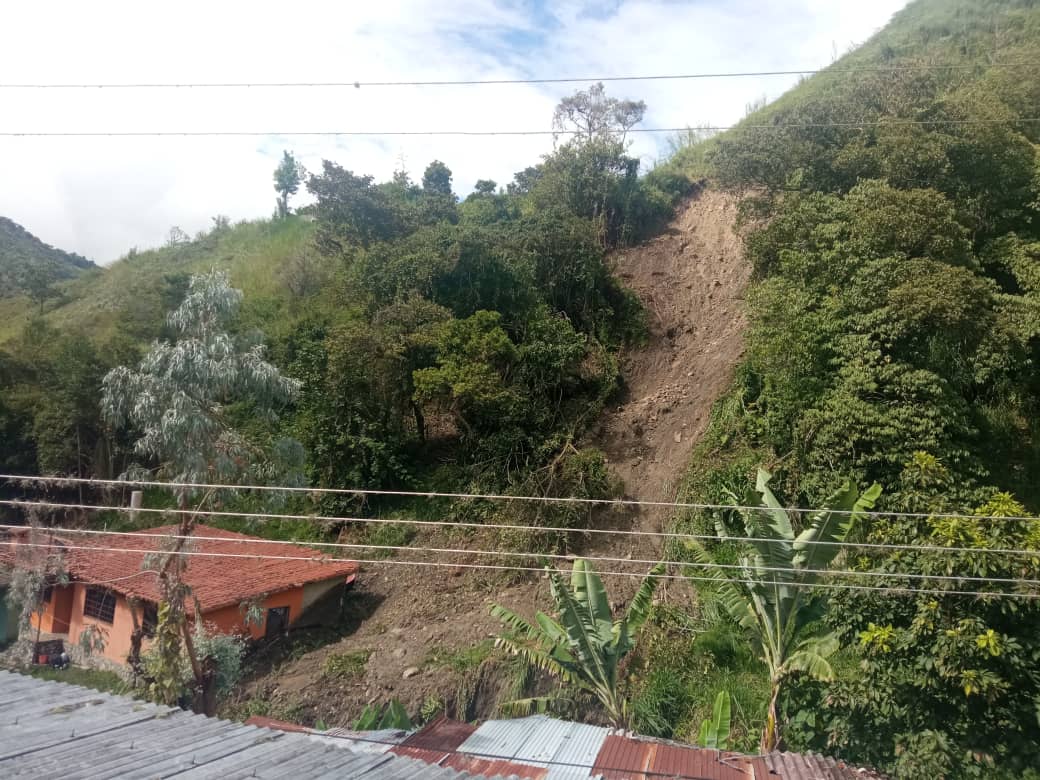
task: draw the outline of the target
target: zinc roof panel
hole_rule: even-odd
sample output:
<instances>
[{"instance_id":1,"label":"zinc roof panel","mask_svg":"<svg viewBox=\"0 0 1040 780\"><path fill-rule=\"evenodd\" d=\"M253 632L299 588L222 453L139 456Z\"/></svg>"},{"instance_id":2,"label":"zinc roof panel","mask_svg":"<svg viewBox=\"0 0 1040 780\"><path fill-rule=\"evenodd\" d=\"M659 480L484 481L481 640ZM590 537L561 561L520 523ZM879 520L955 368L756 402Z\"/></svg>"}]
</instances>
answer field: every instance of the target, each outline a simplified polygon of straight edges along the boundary
<instances>
[{"instance_id":1,"label":"zinc roof panel","mask_svg":"<svg viewBox=\"0 0 1040 780\"><path fill-rule=\"evenodd\" d=\"M535 731L541 721L548 719L543 716L529 716L531 717L509 720L489 720L484 723L458 747L458 751L475 754L487 758L513 759L522 748L531 733Z\"/></svg>"},{"instance_id":2,"label":"zinc roof panel","mask_svg":"<svg viewBox=\"0 0 1040 780\"><path fill-rule=\"evenodd\" d=\"M38 680L0 670L0 694L7 703L0 724L0 776L7 778L58 776L65 778L146 778L176 774L178 778L224 780L239 778L292 778L296 780L314 780L319 777L354 778L361 780L410 780L415 777L436 780L465 780L472 776L385 753L356 753L338 740L320 738L307 734L283 732L222 721L61 683Z\"/></svg>"}]
</instances>

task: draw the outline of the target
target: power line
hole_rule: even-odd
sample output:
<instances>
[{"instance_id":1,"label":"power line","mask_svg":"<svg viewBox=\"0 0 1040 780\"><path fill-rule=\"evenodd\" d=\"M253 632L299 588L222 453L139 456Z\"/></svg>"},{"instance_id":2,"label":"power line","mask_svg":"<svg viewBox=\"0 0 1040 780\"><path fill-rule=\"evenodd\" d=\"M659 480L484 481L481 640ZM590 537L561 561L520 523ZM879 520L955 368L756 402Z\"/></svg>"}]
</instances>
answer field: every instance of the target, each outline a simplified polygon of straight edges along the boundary
<instances>
[{"instance_id":1,"label":"power line","mask_svg":"<svg viewBox=\"0 0 1040 780\"><path fill-rule=\"evenodd\" d=\"M609 506L627 506L706 510L771 511L771 507L734 504L658 501L618 498L595 498L465 493L354 488L303 487L268 485L245 485L144 480L132 480L0 474L0 480L74 485L83 484L120 487L149 487L215 490L365 496L400 497L555 503ZM781 511L798 514L808 514L824 512L839 515L928 519L933 518L1038 522L1040 518L1029 516L1006 516L953 513L922 513L893 511L818 509L795 507L779 507ZM61 505L79 508L91 508L71 504ZM232 513L242 517L247 513Z\"/></svg>"},{"instance_id":2,"label":"power line","mask_svg":"<svg viewBox=\"0 0 1040 780\"><path fill-rule=\"evenodd\" d=\"M319 564L346 563L385 565L420 566L457 569L462 568L470 569L544 573L544 568L532 567L435 561L406 561L393 559L339 558L304 556L273 555L253 553L206 552L193 550L168 553L178 555L215 558L306 561ZM1005 598L1040 599L1040 593L1024 593L1005 591L981 591L861 585L838 583L809 583L789 581L733 578L726 578L731 583L765 586L870 591L907 595L931 595ZM719 583L718 577L677 574L612 571L597 571L600 576L619 576L633 578L698 581ZM148 555L165 552L161 550L151 549L74 545L64 544L65 550L74 550ZM27 543L18 543L27 547L47 547L47 544Z\"/></svg>"},{"instance_id":3,"label":"power line","mask_svg":"<svg viewBox=\"0 0 1040 780\"><path fill-rule=\"evenodd\" d=\"M780 543L776 538L649 531L634 529L608 529L488 523L444 520L420 520L409 518L383 518L208 510L192 509L132 507L0 499L0 506L93 511L111 511L123 514L148 513L166 515L187 515L213 517L244 518L265 522L286 520L314 522L323 525L342 523L405 525L440 528L454 527L487 530L526 531L542 533L569 533L712 541L736 541L752 543ZM954 553L1018 555L1034 557L1040 555L1040 551L1009 548L989 548L868 542L826 542L809 540L801 543L809 546L822 544L857 549ZM753 507L752 511L769 511L763 507Z\"/></svg>"},{"instance_id":4,"label":"power line","mask_svg":"<svg viewBox=\"0 0 1040 780\"><path fill-rule=\"evenodd\" d=\"M979 66L972 64L956 64L938 65L916 64L915 65L844 68L827 67L812 69L715 72L584 77L442 80L246 82L130 82L0 83L0 89L187 89L212 89L325 88L422 87L519 85L694 80L728 78L798 76L819 74L894 73L925 71L940 71L977 70ZM999 67L1019 67L1025 63L1010 63Z\"/></svg>"},{"instance_id":5,"label":"power line","mask_svg":"<svg viewBox=\"0 0 1040 780\"><path fill-rule=\"evenodd\" d=\"M580 557L588 561L615 564L638 564L652 566L663 563L668 566L724 571L732 570L747 571L748 567L740 564L727 564L711 562L624 558L600 556L581 556L536 552L489 550L465 548L446 548L330 542L310 542L211 536L199 536L175 534L159 534L142 531L132 532L91 529L49 528L48 532L57 535L64 533L155 540L183 540L207 543L221 543L311 546L347 550L374 550L396 552L429 553L440 555L465 555L510 557L570 561ZM829 569L795 569L788 567L754 566L755 571L829 577L839 576L877 578L902 578L924 581L984 582L1018 585L1040 585L1040 581L1022 578L1006 578L895 572L861 571ZM19 529L25 526L0 525L0 529ZM818 542L836 547L836 543Z\"/></svg>"},{"instance_id":6,"label":"power line","mask_svg":"<svg viewBox=\"0 0 1040 780\"><path fill-rule=\"evenodd\" d=\"M0 132L0 137L248 137L274 136L317 137L503 137L581 135L586 131L572 130L433 130L333 131L230 131L6 131ZM878 127L919 126L984 126L1040 122L1040 118L1018 118L1014 119L968 120L884 120L841 122L761 124L743 124L720 126L633 128L623 131L604 131L617 135L633 133L653 134L686 132L691 130L717 132L741 129L769 130L776 131L807 129L838 128L848 129Z\"/></svg>"}]
</instances>

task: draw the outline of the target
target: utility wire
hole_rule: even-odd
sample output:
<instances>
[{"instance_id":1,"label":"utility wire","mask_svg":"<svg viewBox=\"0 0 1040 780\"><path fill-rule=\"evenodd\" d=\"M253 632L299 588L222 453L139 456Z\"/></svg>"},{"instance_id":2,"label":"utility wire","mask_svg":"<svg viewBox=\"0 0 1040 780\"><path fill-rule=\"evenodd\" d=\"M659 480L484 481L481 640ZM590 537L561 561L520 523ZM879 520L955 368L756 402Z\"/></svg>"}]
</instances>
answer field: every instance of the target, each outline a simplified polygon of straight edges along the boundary
<instances>
[{"instance_id":1,"label":"utility wire","mask_svg":"<svg viewBox=\"0 0 1040 780\"><path fill-rule=\"evenodd\" d=\"M129 480L0 474L0 480L43 483L57 485L67 484L71 485L86 484L121 487L149 487L261 492L428 498L442 498L476 500L556 503L610 506L627 506L707 510L772 511L772 507L734 504L656 501L633 499L595 498L463 493L353 488L335 488L178 482L150 480ZM921 513L892 511L817 509L781 506L780 510L788 513L809 514L824 512L840 515L928 519L935 518L982 520L1023 521L1036 522L1040 518L1029 516L1005 516L950 513Z\"/></svg>"},{"instance_id":2,"label":"utility wire","mask_svg":"<svg viewBox=\"0 0 1040 780\"><path fill-rule=\"evenodd\" d=\"M0 505L24 508L69 509L104 512L109 511L132 515L139 512L166 515L188 515L214 517L245 518L262 522L287 520L312 522L322 525L346 523L409 525L438 528L465 528L489 530L524 531L543 533L569 533L712 541L736 541L754 543L782 543L777 538L765 537L716 535L681 532L663 532L622 529L607 529L484 523L470 521L422 520L407 518L382 518L248 512L192 509L131 507L16 500L0 500ZM1040 551L1027 549L964 547L932 545L862 542L829 542L808 540L801 543L807 546L825 544L842 547L872 550L893 550L952 553L1017 555L1040 558ZM754 511L769 511L762 507L755 507Z\"/></svg>"},{"instance_id":3,"label":"utility wire","mask_svg":"<svg viewBox=\"0 0 1040 780\"><path fill-rule=\"evenodd\" d=\"M0 89L175 89L281 88L408 87L480 86L614 82L665 81L728 78L791 76L820 74L893 73L924 71L939 71L978 70L978 64L916 65L843 68L828 67L813 69L717 72L586 77L443 80L258 82L132 82L0 83ZM998 67L1019 67L1025 63L1009 63Z\"/></svg>"},{"instance_id":4,"label":"utility wire","mask_svg":"<svg viewBox=\"0 0 1040 780\"><path fill-rule=\"evenodd\" d=\"M0 137L247 137L270 136L375 137L423 136L428 137L556 136L585 134L579 130L497 130L487 131L465 130L351 131L230 131L2 131ZM1040 118L1019 118L1015 119L969 120L889 120L838 122L762 124L743 124L723 126L632 128L622 131L604 131L618 136L633 133L657 134L662 133L683 133L691 130L717 132L739 129L774 130L789 130L827 128L855 128L913 126L984 126L1040 122Z\"/></svg>"},{"instance_id":5,"label":"utility wire","mask_svg":"<svg viewBox=\"0 0 1040 780\"><path fill-rule=\"evenodd\" d=\"M204 543L222 543L278 545L292 545L306 548L321 547L343 550L370 550L451 555L495 556L570 561L580 557L588 561L615 564L638 564L652 566L662 563L668 566L720 571L735 570L746 572L749 567L739 564L727 564L711 562L639 559L599 556L581 556L536 552L489 550L466 548L443 548L396 545L290 541L265 539L152 533L144 531L130 532L92 529L49 528L48 532L55 535L74 534L153 540L183 540ZM1017 585L1040 585L1040 580L1020 578L1006 578L897 572L866 571L759 566L753 566L755 571L829 577L899 578L926 581L984 582ZM11 530L25 527L16 525L0 525L0 529ZM834 546L838 545L830 542L820 542Z\"/></svg>"},{"instance_id":6,"label":"utility wire","mask_svg":"<svg viewBox=\"0 0 1040 780\"><path fill-rule=\"evenodd\" d=\"M196 550L175 552L152 549L63 544L66 550L74 550L149 555L165 553L179 555L214 558L304 561L319 564L345 563L436 567L457 569L461 568L482 570L517 571L544 573L545 568L491 564L461 563L437 561L407 561L391 559L339 558L248 553L205 552ZM1040 593L996 591L951 590L934 588L920 588L829 583L809 583L789 581L739 578L727 578L730 583L765 586L870 591L909 595L931 595L1005 598L1040 599ZM598 575L675 580L699 581L719 583L718 577L617 571L597 571ZM47 547L47 544L29 543L18 543L27 547Z\"/></svg>"}]
</instances>

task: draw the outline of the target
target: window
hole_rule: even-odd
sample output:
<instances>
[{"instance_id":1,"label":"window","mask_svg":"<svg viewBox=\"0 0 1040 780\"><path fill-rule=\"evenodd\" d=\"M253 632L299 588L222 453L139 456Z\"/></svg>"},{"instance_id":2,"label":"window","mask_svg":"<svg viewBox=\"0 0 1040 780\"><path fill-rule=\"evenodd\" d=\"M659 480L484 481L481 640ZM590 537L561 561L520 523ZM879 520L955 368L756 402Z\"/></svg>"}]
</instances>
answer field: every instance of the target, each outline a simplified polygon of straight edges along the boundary
<instances>
[{"instance_id":1,"label":"window","mask_svg":"<svg viewBox=\"0 0 1040 780\"><path fill-rule=\"evenodd\" d=\"M266 629L265 635L268 639L287 632L289 623L289 606L275 607L267 609Z\"/></svg>"},{"instance_id":2,"label":"window","mask_svg":"<svg viewBox=\"0 0 1040 780\"><path fill-rule=\"evenodd\" d=\"M156 604L147 604L143 607L142 622L142 632L144 637L150 638L154 637L158 621L157 608Z\"/></svg>"},{"instance_id":3,"label":"window","mask_svg":"<svg viewBox=\"0 0 1040 780\"><path fill-rule=\"evenodd\" d=\"M84 615L110 624L114 621L115 603L115 593L104 588L91 586L87 588L83 611Z\"/></svg>"}]
</instances>

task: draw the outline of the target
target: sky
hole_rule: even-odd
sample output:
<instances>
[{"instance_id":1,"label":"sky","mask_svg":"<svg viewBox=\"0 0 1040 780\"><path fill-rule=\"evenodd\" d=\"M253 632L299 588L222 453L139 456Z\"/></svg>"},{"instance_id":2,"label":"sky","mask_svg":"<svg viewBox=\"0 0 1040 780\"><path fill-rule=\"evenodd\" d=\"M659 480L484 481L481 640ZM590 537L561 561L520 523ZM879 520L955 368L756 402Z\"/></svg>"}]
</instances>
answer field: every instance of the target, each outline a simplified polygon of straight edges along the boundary
<instances>
[{"instance_id":1,"label":"sky","mask_svg":"<svg viewBox=\"0 0 1040 780\"><path fill-rule=\"evenodd\" d=\"M881 28L907 0L570 0L386 0L375 2L189 0L168 4L101 0L44 0L5 5L0 84L286 82L341 82L590 77L710 72L812 69L822 67ZM291 132L457 130L549 130L556 101L587 83L483 86L202 89L0 89L0 132L248 131L266 134L253 137L0 137L0 214L18 222L46 242L106 265L133 248L162 245L173 225L194 235L219 214L238 220L269 216L276 206L271 175L284 149L292 150L309 170L319 170L323 158L382 181L401 168L418 180L429 161L439 158L453 170L455 191L464 197L479 178L504 183L552 149L552 137L362 137L292 136ZM776 98L795 83L796 76L607 83L607 94L646 101L645 127L728 125L740 119L751 101ZM647 169L667 154L666 138L647 134L634 137L632 149Z\"/></svg>"}]
</instances>

